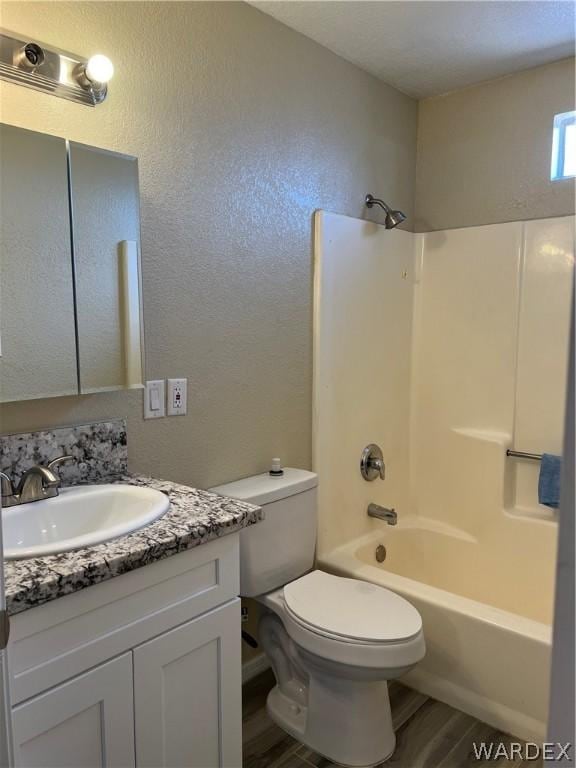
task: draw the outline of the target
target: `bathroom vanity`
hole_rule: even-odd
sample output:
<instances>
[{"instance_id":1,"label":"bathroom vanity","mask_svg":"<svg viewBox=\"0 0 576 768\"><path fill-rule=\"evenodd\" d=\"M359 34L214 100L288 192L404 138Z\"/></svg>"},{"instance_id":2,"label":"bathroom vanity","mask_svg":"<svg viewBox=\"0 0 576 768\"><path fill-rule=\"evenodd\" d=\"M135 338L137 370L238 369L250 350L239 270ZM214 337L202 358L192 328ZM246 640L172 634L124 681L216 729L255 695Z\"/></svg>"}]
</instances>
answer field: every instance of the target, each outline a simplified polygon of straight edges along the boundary
<instances>
[{"instance_id":1,"label":"bathroom vanity","mask_svg":"<svg viewBox=\"0 0 576 768\"><path fill-rule=\"evenodd\" d=\"M152 488L167 494L171 506L161 519L128 535L85 549L6 563L6 595L11 627L8 650L16 766L167 766L184 765L194 768L241 766L241 652L239 582L239 530L260 521L263 512L256 506L169 482L116 472L125 468L126 443L121 438L123 421L82 427L0 438L0 454L5 468L10 454L15 472L23 466L22 446L32 443L53 452L55 442L77 453L77 462L66 471L79 482L115 482ZM107 452L94 451L87 434L109 443ZM92 458L97 454L108 455L105 464Z\"/></svg>"},{"instance_id":2,"label":"bathroom vanity","mask_svg":"<svg viewBox=\"0 0 576 768\"><path fill-rule=\"evenodd\" d=\"M238 538L235 534L150 565L12 617L9 653L14 736L18 766L168 766L237 766L241 764L241 716L240 612L238 594Z\"/></svg>"}]
</instances>

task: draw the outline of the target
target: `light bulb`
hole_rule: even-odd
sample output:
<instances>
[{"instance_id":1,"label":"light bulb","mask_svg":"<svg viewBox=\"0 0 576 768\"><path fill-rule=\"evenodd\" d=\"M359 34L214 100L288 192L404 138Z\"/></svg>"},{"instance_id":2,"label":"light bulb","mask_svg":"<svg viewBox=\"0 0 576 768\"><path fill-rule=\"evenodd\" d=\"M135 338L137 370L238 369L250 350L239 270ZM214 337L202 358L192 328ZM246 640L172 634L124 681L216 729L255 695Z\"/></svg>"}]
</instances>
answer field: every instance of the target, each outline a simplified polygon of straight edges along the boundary
<instances>
[{"instance_id":1,"label":"light bulb","mask_svg":"<svg viewBox=\"0 0 576 768\"><path fill-rule=\"evenodd\" d=\"M95 83L104 84L108 82L112 77L114 73L114 68L110 59L104 55L100 54L96 54L89 59L85 71L86 77L91 81Z\"/></svg>"}]
</instances>

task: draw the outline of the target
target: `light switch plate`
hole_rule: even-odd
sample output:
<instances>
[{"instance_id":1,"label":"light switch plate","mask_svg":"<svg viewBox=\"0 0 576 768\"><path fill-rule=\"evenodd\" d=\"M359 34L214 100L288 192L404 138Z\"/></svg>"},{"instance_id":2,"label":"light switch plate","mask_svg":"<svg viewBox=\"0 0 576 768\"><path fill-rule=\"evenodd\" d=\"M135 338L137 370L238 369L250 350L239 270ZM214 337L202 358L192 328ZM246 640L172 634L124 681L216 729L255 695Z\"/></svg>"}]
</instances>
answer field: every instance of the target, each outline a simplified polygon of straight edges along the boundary
<instances>
[{"instance_id":1,"label":"light switch plate","mask_svg":"<svg viewBox=\"0 0 576 768\"><path fill-rule=\"evenodd\" d=\"M144 393L144 419L150 419L164 417L166 414L166 403L165 380L151 380L146 382Z\"/></svg>"},{"instance_id":2,"label":"light switch plate","mask_svg":"<svg viewBox=\"0 0 576 768\"><path fill-rule=\"evenodd\" d=\"M187 408L187 378L176 378L174 379L168 379L168 395L167 404L168 402L167 412L168 416L181 416L186 414Z\"/></svg>"}]
</instances>

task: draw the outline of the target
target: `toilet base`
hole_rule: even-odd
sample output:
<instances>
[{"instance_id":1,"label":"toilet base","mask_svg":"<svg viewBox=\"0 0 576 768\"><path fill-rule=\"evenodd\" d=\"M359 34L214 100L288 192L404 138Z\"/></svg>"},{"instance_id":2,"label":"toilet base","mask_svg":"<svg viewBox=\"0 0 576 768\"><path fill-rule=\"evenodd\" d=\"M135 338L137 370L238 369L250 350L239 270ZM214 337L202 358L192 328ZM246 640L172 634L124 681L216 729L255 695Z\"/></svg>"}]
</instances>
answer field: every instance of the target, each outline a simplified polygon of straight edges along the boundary
<instances>
[{"instance_id":1,"label":"toilet base","mask_svg":"<svg viewBox=\"0 0 576 768\"><path fill-rule=\"evenodd\" d=\"M277 684L269 693L267 699L267 711L272 720L290 735L298 741L303 742L308 712L307 706L298 705L284 695Z\"/></svg>"},{"instance_id":2,"label":"toilet base","mask_svg":"<svg viewBox=\"0 0 576 768\"><path fill-rule=\"evenodd\" d=\"M270 691L267 701L267 710L272 720L290 735L313 751L338 764L352 768L374 768L391 757L395 748L395 736L393 731L386 681L368 684L369 692L364 681L356 690L349 680L342 686L332 679L327 689L317 681L311 681L310 696L310 706L299 704L284 694L277 685ZM325 718L328 710L331 714L330 719Z\"/></svg>"},{"instance_id":3,"label":"toilet base","mask_svg":"<svg viewBox=\"0 0 576 768\"><path fill-rule=\"evenodd\" d=\"M399 648L394 645L376 648L378 664L373 663L373 647L366 645L341 659L342 649L329 637L318 643L317 636L293 622L285 607L282 590L262 596L259 600L269 609L260 617L259 636L262 649L270 661L277 683L268 696L267 708L271 717L283 730L315 752L340 765L352 768L374 768L393 756L395 744L387 681L396 678L409 669L422 657L424 650L423 637L419 636L412 643L406 642ZM288 623L290 634L284 622Z\"/></svg>"}]
</instances>

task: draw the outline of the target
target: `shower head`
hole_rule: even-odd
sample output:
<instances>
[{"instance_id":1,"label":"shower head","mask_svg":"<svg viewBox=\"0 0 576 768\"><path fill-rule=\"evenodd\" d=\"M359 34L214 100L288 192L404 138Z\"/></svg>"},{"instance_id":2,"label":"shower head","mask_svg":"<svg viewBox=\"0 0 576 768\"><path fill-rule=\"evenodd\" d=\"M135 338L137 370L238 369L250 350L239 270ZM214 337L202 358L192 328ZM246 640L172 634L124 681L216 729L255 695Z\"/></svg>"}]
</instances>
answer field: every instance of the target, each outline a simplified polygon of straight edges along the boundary
<instances>
[{"instance_id":1,"label":"shower head","mask_svg":"<svg viewBox=\"0 0 576 768\"><path fill-rule=\"evenodd\" d=\"M385 228L390 229L394 228L406 220L406 215L402 211L398 210L391 210L386 214L385 221Z\"/></svg>"},{"instance_id":2,"label":"shower head","mask_svg":"<svg viewBox=\"0 0 576 768\"><path fill-rule=\"evenodd\" d=\"M400 224L406 219L406 215L401 210L392 210L383 200L375 198L370 194L366 194L365 203L368 208L372 208L375 204L379 206L386 212L385 221L385 228L390 229L394 228Z\"/></svg>"}]
</instances>

